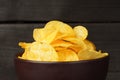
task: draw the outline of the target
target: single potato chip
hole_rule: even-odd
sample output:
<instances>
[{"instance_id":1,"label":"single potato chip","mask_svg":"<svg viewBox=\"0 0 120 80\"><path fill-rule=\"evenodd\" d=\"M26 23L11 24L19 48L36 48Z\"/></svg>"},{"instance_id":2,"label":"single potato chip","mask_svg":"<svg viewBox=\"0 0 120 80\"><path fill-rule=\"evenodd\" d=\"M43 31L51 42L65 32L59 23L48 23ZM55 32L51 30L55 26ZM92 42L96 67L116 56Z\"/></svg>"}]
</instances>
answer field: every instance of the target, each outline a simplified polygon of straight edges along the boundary
<instances>
[{"instance_id":1,"label":"single potato chip","mask_svg":"<svg viewBox=\"0 0 120 80\"><path fill-rule=\"evenodd\" d=\"M76 52L76 53L80 52L78 51L84 48L83 47L79 45L75 44L72 43L64 40L57 40L52 43L50 44L55 48L57 48L57 50L63 48L67 48L72 50Z\"/></svg>"},{"instance_id":2,"label":"single potato chip","mask_svg":"<svg viewBox=\"0 0 120 80\"><path fill-rule=\"evenodd\" d=\"M78 46L82 48L82 49L86 49L86 46L83 40L78 39L80 38L72 37L66 37L62 39L76 45L80 45Z\"/></svg>"},{"instance_id":3,"label":"single potato chip","mask_svg":"<svg viewBox=\"0 0 120 80\"><path fill-rule=\"evenodd\" d=\"M66 34L63 34L59 32L58 32L54 40L55 41L63 38L69 35Z\"/></svg>"},{"instance_id":4,"label":"single potato chip","mask_svg":"<svg viewBox=\"0 0 120 80\"><path fill-rule=\"evenodd\" d=\"M55 30L53 31L58 30L59 34L58 34L60 37L60 39L62 35L62 37L66 36L75 36L75 34L71 26L69 26L69 25L64 23L60 21L54 20L55 21L51 21L46 24L45 27L46 30ZM58 35L56 38L59 39ZM64 35L65 36L63 36L63 35Z\"/></svg>"},{"instance_id":5,"label":"single potato chip","mask_svg":"<svg viewBox=\"0 0 120 80\"><path fill-rule=\"evenodd\" d=\"M74 44L74 45L67 47L77 53L81 50L83 50L83 47L79 45Z\"/></svg>"},{"instance_id":6,"label":"single potato chip","mask_svg":"<svg viewBox=\"0 0 120 80\"><path fill-rule=\"evenodd\" d=\"M30 46L26 48L24 53L21 58L24 59L32 60L41 61L58 61L58 55L55 50L51 45L44 43L37 42L33 42Z\"/></svg>"},{"instance_id":7,"label":"single potato chip","mask_svg":"<svg viewBox=\"0 0 120 80\"><path fill-rule=\"evenodd\" d=\"M88 32L86 28L82 26L77 26L73 28L74 32L75 32L76 36L82 40L86 39L88 35Z\"/></svg>"},{"instance_id":8,"label":"single potato chip","mask_svg":"<svg viewBox=\"0 0 120 80\"><path fill-rule=\"evenodd\" d=\"M86 39L85 38L84 42L88 50L96 50L96 48L94 44L90 41Z\"/></svg>"},{"instance_id":9,"label":"single potato chip","mask_svg":"<svg viewBox=\"0 0 120 80\"><path fill-rule=\"evenodd\" d=\"M108 53L102 53L98 51L92 50L81 50L83 51L79 51L78 54L79 60L87 60L100 58L104 57L108 55Z\"/></svg>"},{"instance_id":10,"label":"single potato chip","mask_svg":"<svg viewBox=\"0 0 120 80\"><path fill-rule=\"evenodd\" d=\"M40 42L51 43L54 39L56 36L58 31L57 30L53 31L51 30L47 30L43 28L39 28L41 29L34 29L33 33L33 37L35 41Z\"/></svg>"},{"instance_id":11,"label":"single potato chip","mask_svg":"<svg viewBox=\"0 0 120 80\"><path fill-rule=\"evenodd\" d=\"M18 45L22 47L22 48L26 48L30 46L31 44L32 43L21 42L20 41Z\"/></svg>"},{"instance_id":12,"label":"single potato chip","mask_svg":"<svg viewBox=\"0 0 120 80\"><path fill-rule=\"evenodd\" d=\"M68 49L64 49L57 52L58 53L59 61L78 61L79 59L77 55L74 51Z\"/></svg>"}]
</instances>

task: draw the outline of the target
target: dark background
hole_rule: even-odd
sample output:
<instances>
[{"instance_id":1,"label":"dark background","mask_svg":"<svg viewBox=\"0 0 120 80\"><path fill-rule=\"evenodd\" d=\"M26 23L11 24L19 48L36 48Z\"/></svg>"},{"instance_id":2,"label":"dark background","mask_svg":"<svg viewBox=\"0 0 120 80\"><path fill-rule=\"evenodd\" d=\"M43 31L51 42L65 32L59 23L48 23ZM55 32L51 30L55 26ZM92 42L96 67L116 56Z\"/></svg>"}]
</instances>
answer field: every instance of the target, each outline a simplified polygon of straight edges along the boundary
<instances>
[{"instance_id":1,"label":"dark background","mask_svg":"<svg viewBox=\"0 0 120 80\"><path fill-rule=\"evenodd\" d=\"M71 25L71 26L82 25L87 27L89 31L89 34L88 39L94 42L97 47L98 51L100 49L109 53L111 57L110 58L109 72L108 73L107 80L120 80L120 51L119 47L120 43L120 36L119 38L120 32L120 0L0 0L0 80L18 80L14 69L14 63L13 58L14 60L14 55L20 52L21 48L18 46L18 42L21 41L29 42L33 41L32 36L32 32L35 27L43 27L45 23L49 21L49 20L53 20L55 19L63 21Z\"/></svg>"}]
</instances>

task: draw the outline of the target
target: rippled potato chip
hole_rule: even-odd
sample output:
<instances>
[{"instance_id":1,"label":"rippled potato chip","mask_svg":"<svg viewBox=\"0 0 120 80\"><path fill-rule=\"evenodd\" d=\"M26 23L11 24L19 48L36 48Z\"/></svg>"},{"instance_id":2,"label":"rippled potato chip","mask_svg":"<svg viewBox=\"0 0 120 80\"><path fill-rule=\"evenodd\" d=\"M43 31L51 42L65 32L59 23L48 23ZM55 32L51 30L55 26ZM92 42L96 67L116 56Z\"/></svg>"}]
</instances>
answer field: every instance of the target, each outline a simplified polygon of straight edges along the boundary
<instances>
[{"instance_id":1,"label":"rippled potato chip","mask_svg":"<svg viewBox=\"0 0 120 80\"><path fill-rule=\"evenodd\" d=\"M84 42L88 50L95 50L96 48L94 44L90 41L86 39L85 38Z\"/></svg>"},{"instance_id":2,"label":"rippled potato chip","mask_svg":"<svg viewBox=\"0 0 120 80\"><path fill-rule=\"evenodd\" d=\"M68 48L74 51L74 53L75 51L77 55L79 51L84 49L83 48L83 47L79 45L71 45L73 46L69 46Z\"/></svg>"},{"instance_id":3,"label":"rippled potato chip","mask_svg":"<svg viewBox=\"0 0 120 80\"><path fill-rule=\"evenodd\" d=\"M88 35L88 32L86 28L82 26L75 26L77 27L73 27L75 28L73 29L76 35L76 36L82 40L86 39Z\"/></svg>"},{"instance_id":4,"label":"rippled potato chip","mask_svg":"<svg viewBox=\"0 0 120 80\"><path fill-rule=\"evenodd\" d=\"M78 53L79 60L87 60L100 58L104 57L108 55L108 53L102 53L98 51L92 50L83 50L79 52Z\"/></svg>"},{"instance_id":5,"label":"rippled potato chip","mask_svg":"<svg viewBox=\"0 0 120 80\"><path fill-rule=\"evenodd\" d=\"M66 37L62 39L66 41L67 41L75 45L75 46L78 45L76 46L80 45L78 46L82 48L82 49L86 49L86 46L83 40L78 39L80 38L72 37Z\"/></svg>"},{"instance_id":6,"label":"rippled potato chip","mask_svg":"<svg viewBox=\"0 0 120 80\"><path fill-rule=\"evenodd\" d=\"M51 43L54 39L56 36L58 31L56 30L47 30L43 28L39 28L41 29L34 29L33 33L33 37L35 41L40 42Z\"/></svg>"},{"instance_id":7,"label":"rippled potato chip","mask_svg":"<svg viewBox=\"0 0 120 80\"><path fill-rule=\"evenodd\" d=\"M21 48L26 48L30 46L31 44L32 43L20 42L19 41L19 46L23 47Z\"/></svg>"},{"instance_id":8,"label":"rippled potato chip","mask_svg":"<svg viewBox=\"0 0 120 80\"><path fill-rule=\"evenodd\" d=\"M75 34L72 28L72 27L65 23L55 20L53 21L48 22L45 26L45 29L50 30L55 30L53 31L58 30L58 34L59 33L56 38L58 39L62 37L69 36L75 36Z\"/></svg>"},{"instance_id":9,"label":"rippled potato chip","mask_svg":"<svg viewBox=\"0 0 120 80\"><path fill-rule=\"evenodd\" d=\"M74 51L68 49L65 49L61 50L57 52L59 57L59 61L78 61L79 59L77 55Z\"/></svg>"},{"instance_id":10,"label":"rippled potato chip","mask_svg":"<svg viewBox=\"0 0 120 80\"><path fill-rule=\"evenodd\" d=\"M58 61L58 55L55 50L51 45L44 43L36 42L34 42L26 48L24 53L21 58L24 59L32 60L41 61Z\"/></svg>"}]
</instances>

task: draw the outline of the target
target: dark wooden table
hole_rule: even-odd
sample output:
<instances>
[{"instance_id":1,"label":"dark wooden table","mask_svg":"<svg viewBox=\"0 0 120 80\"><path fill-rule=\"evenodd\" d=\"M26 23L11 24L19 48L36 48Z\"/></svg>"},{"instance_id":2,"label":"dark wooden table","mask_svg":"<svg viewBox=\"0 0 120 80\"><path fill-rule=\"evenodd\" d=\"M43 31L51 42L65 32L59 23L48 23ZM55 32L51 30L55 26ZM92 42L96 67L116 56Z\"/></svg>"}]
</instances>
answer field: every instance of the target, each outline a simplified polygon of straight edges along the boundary
<instances>
[{"instance_id":1,"label":"dark wooden table","mask_svg":"<svg viewBox=\"0 0 120 80\"><path fill-rule=\"evenodd\" d=\"M18 42L21 41L29 42L33 41L32 34L33 29L37 27L43 27L44 25L45 24L37 23L35 24L0 24L0 80L17 80L16 78L16 74L15 72L13 58L14 60L14 55L20 52L21 50L22 49L18 46ZM119 80L120 72L120 46L120 36L119 38L120 30L120 23L68 23L73 26L78 25L83 25L87 27L89 31L89 34L88 39L94 42L98 50L99 49L105 51L109 53L111 57L110 58L109 72L108 73L107 80Z\"/></svg>"}]
</instances>

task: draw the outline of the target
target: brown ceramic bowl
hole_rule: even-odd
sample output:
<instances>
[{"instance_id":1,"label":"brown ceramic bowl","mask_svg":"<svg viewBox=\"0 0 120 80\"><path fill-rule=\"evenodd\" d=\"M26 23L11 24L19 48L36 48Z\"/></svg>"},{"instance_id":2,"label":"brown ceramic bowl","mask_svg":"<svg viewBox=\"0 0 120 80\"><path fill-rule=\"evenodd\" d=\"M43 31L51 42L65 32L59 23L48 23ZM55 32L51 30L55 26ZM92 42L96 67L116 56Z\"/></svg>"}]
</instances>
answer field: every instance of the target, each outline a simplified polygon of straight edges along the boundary
<instances>
[{"instance_id":1,"label":"brown ceramic bowl","mask_svg":"<svg viewBox=\"0 0 120 80\"><path fill-rule=\"evenodd\" d=\"M15 61L15 66L18 77L19 80L105 80L106 78L107 72L108 70L109 56L104 57L102 58L90 60L77 61L67 62L47 62L33 61L20 59L17 57L21 55L22 54L17 54L14 61Z\"/></svg>"}]
</instances>

